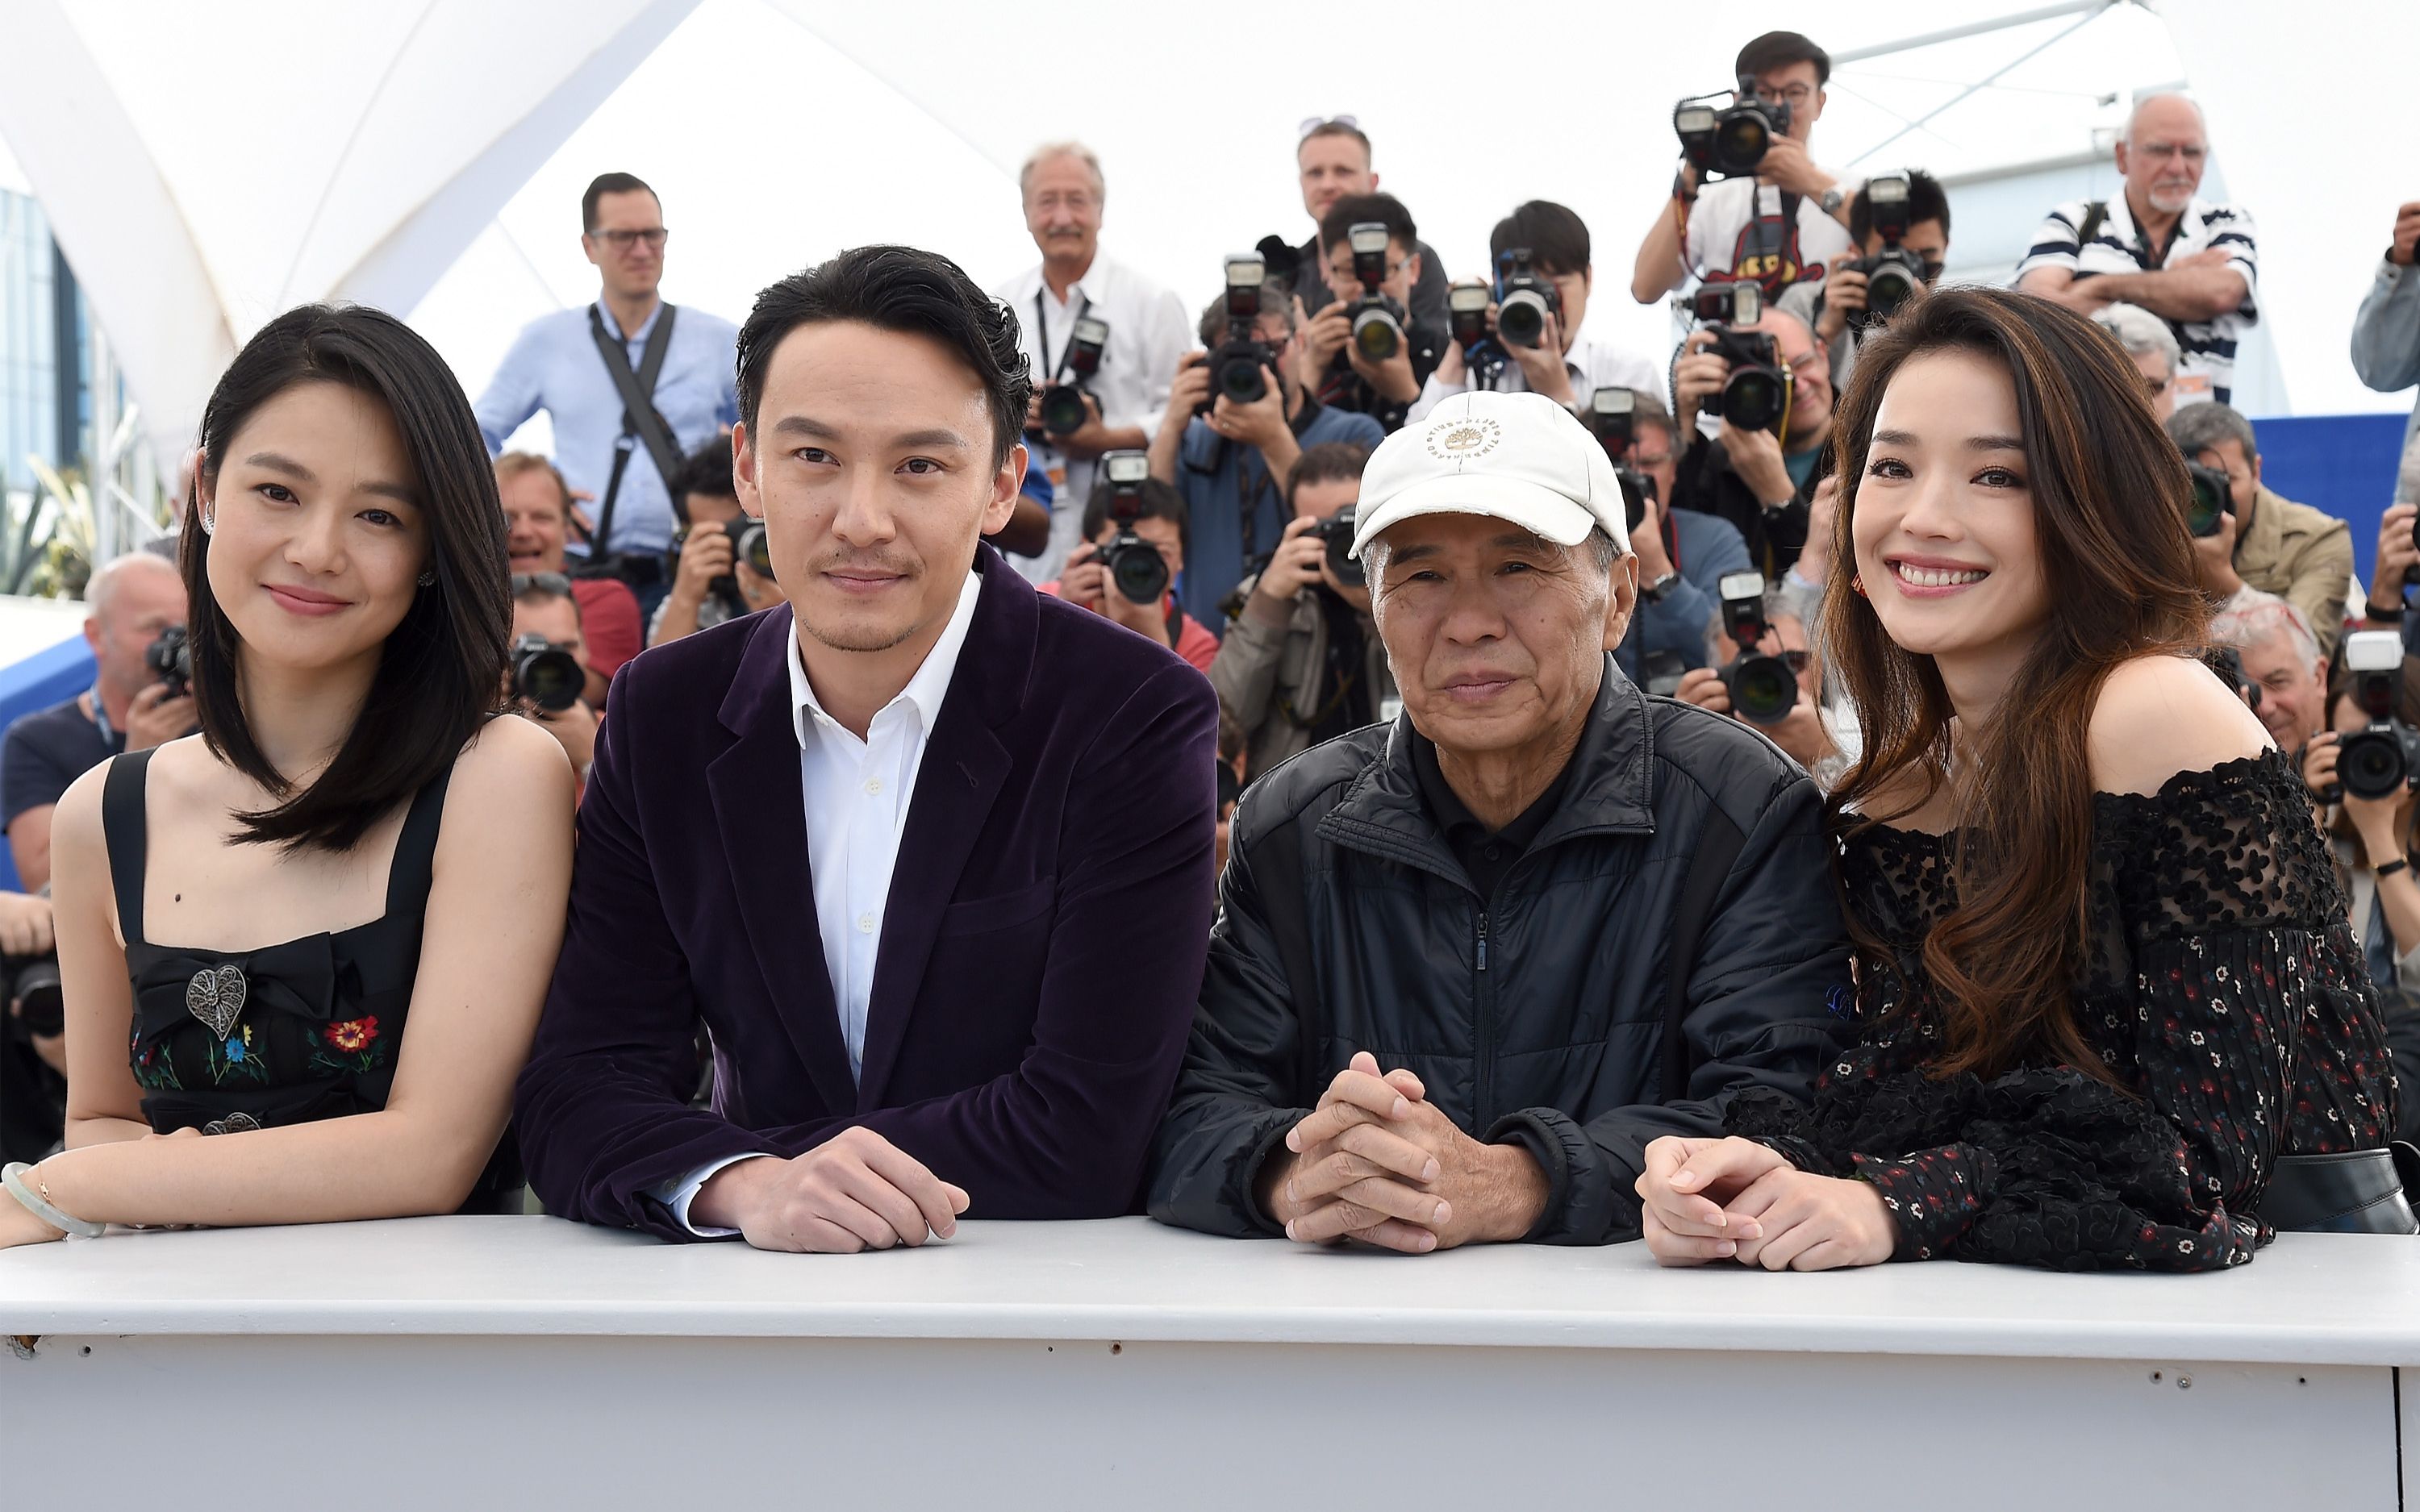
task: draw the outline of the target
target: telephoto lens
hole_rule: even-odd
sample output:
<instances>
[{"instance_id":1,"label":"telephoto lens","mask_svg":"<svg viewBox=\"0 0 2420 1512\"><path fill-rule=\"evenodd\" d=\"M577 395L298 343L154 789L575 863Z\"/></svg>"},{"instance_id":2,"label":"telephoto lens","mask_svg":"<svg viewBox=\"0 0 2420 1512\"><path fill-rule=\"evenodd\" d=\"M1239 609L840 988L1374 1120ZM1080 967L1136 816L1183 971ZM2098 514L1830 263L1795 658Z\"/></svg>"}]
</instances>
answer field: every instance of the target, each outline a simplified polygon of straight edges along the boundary
<instances>
[{"instance_id":1,"label":"telephoto lens","mask_svg":"<svg viewBox=\"0 0 2420 1512\"><path fill-rule=\"evenodd\" d=\"M1129 527L1123 529L1104 551L1109 576L1119 593L1132 603L1146 605L1158 603L1166 593L1171 579L1167 563L1156 546L1143 541Z\"/></svg>"},{"instance_id":2,"label":"telephoto lens","mask_svg":"<svg viewBox=\"0 0 2420 1512\"><path fill-rule=\"evenodd\" d=\"M1507 343L1534 348L1542 344L1546 319L1559 309L1559 298L1552 284L1534 273L1530 249L1517 247L1507 254L1511 270L1504 276L1497 318L1497 333Z\"/></svg>"},{"instance_id":3,"label":"telephoto lens","mask_svg":"<svg viewBox=\"0 0 2420 1512\"><path fill-rule=\"evenodd\" d=\"M759 576L770 581L776 579L769 552L769 538L766 525L761 521L750 521L737 534L735 546L735 560L745 563Z\"/></svg>"},{"instance_id":4,"label":"telephoto lens","mask_svg":"<svg viewBox=\"0 0 2420 1512\"><path fill-rule=\"evenodd\" d=\"M553 713L567 709L578 702L584 688L585 675L577 659L541 635L531 633L516 639L510 651L516 694L539 707Z\"/></svg>"},{"instance_id":5,"label":"telephoto lens","mask_svg":"<svg viewBox=\"0 0 2420 1512\"><path fill-rule=\"evenodd\" d=\"M1326 565L1339 582L1350 588L1367 586L1367 576L1363 563L1349 554L1357 527L1357 504L1345 506L1318 526L1315 532L1325 542Z\"/></svg>"},{"instance_id":6,"label":"telephoto lens","mask_svg":"<svg viewBox=\"0 0 2420 1512\"><path fill-rule=\"evenodd\" d=\"M1392 360L1404 345L1403 310L1382 292L1390 243L1389 232L1382 222L1355 223L1347 232L1357 281L1363 292L1351 316L1351 339L1363 360L1376 363Z\"/></svg>"},{"instance_id":7,"label":"telephoto lens","mask_svg":"<svg viewBox=\"0 0 2420 1512\"><path fill-rule=\"evenodd\" d=\"M2186 517L2189 532L2197 539L2217 535L2225 517L2234 512L2229 480L2224 472L2189 460L2187 466L2192 485Z\"/></svg>"},{"instance_id":8,"label":"telephoto lens","mask_svg":"<svg viewBox=\"0 0 2420 1512\"><path fill-rule=\"evenodd\" d=\"M1750 722L1768 726L1781 723L1798 704L1800 689L1795 673L1783 656L1753 652L1745 652L1721 672L1734 712Z\"/></svg>"},{"instance_id":9,"label":"telephoto lens","mask_svg":"<svg viewBox=\"0 0 2420 1512\"><path fill-rule=\"evenodd\" d=\"M1922 285L1921 270L1910 255L1897 250L1877 255L1868 270L1866 315L1869 320L1886 321L1916 295Z\"/></svg>"},{"instance_id":10,"label":"telephoto lens","mask_svg":"<svg viewBox=\"0 0 2420 1512\"><path fill-rule=\"evenodd\" d=\"M1045 431L1054 436L1067 436L1082 428L1088 417L1083 391L1075 384L1052 384L1045 390L1040 408Z\"/></svg>"}]
</instances>

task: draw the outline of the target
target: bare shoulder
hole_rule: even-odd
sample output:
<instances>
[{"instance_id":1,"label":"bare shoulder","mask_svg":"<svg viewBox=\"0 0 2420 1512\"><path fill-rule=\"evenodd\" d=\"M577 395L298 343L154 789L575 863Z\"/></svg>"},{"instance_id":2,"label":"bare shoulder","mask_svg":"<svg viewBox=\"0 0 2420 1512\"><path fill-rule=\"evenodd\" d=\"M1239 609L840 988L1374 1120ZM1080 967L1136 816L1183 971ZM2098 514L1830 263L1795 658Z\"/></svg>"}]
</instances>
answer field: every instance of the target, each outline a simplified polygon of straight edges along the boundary
<instances>
[{"instance_id":1,"label":"bare shoulder","mask_svg":"<svg viewBox=\"0 0 2420 1512\"><path fill-rule=\"evenodd\" d=\"M473 822L468 833L525 835L561 830L567 837L571 827L577 782L562 745L543 728L515 715L489 718L463 748L456 762L445 797L448 821L460 816Z\"/></svg>"},{"instance_id":2,"label":"bare shoulder","mask_svg":"<svg viewBox=\"0 0 2420 1512\"><path fill-rule=\"evenodd\" d=\"M2197 658L2161 655L2136 657L2114 670L2102 686L2089 720L2087 752L2097 791L2151 795L2180 773L2205 771L2230 761L2257 756L2273 748L2267 731L2242 700Z\"/></svg>"},{"instance_id":3,"label":"bare shoulder","mask_svg":"<svg viewBox=\"0 0 2420 1512\"><path fill-rule=\"evenodd\" d=\"M53 816L51 841L54 877L59 876L69 856L98 857L105 852L102 819L103 791L113 762L105 759L78 777L59 798Z\"/></svg>"}]
</instances>

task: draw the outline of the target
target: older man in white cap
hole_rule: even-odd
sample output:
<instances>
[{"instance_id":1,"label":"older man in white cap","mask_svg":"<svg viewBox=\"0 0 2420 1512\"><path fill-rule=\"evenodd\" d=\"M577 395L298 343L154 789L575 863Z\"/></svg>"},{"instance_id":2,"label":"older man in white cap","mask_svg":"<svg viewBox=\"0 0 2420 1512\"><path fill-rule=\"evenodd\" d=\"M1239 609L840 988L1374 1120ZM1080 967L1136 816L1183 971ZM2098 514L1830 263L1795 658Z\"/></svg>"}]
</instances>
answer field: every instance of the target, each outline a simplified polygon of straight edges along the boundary
<instances>
[{"instance_id":1,"label":"older man in white cap","mask_svg":"<svg viewBox=\"0 0 2420 1512\"><path fill-rule=\"evenodd\" d=\"M1149 1177L1149 1211L1161 1221L1223 1234L1365 1242L1417 1254L1476 1241L1603 1243L1638 1237L1636 1180L1646 1142L1663 1134L1719 1134L1729 1098L1759 1086L1803 1097L1842 1034L1848 957L1811 781L1763 737L1731 720L1639 691L1613 662L1637 593L1620 486L1603 450L1570 412L1535 393L1456 395L1380 446L1363 476L1354 548L1369 566L1374 619L1404 704L1401 717L1314 747L1252 786L1238 809L1196 1026Z\"/></svg>"}]
</instances>

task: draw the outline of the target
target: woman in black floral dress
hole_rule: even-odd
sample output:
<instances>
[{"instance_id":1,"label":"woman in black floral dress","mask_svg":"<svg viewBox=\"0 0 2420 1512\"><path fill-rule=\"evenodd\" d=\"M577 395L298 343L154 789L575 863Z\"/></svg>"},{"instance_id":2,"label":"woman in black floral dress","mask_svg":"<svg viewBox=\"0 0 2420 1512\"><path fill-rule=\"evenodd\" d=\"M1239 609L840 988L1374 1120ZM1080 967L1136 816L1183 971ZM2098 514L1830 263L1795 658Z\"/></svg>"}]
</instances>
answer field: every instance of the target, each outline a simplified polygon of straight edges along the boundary
<instances>
[{"instance_id":1,"label":"woman in black floral dress","mask_svg":"<svg viewBox=\"0 0 2420 1512\"><path fill-rule=\"evenodd\" d=\"M2271 1235L2255 1212L2279 1156L2381 1148L2395 1126L2396 1087L2374 995L2302 781L2238 698L2193 657L2208 622L2195 556L2231 548L2232 520L2205 543L2186 532L2189 480L2121 352L2081 316L2030 295L1962 288L1930 295L1867 347L1834 433L1840 488L1834 572L1824 610L1833 664L1859 707L1865 754L1829 800L1840 885L1857 950L1856 1043L1822 1075L1811 1109L1776 1096L1740 1100L1727 1139L1658 1139L1638 1183L1649 1246L1668 1265L1719 1260L1800 1271L1934 1257L2080 1269L2210 1270L2245 1262Z\"/></svg>"}]
</instances>

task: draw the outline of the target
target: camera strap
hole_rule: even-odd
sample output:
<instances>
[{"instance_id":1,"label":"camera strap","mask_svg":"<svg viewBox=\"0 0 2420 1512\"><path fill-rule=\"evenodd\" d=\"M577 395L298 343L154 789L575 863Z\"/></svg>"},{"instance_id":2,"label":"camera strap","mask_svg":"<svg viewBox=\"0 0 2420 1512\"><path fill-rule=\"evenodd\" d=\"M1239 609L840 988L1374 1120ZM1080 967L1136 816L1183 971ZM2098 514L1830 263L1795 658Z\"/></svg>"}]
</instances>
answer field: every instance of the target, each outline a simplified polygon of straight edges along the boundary
<instances>
[{"instance_id":1,"label":"camera strap","mask_svg":"<svg viewBox=\"0 0 2420 1512\"><path fill-rule=\"evenodd\" d=\"M1078 290L1078 303L1071 320L1067 336L1061 346L1058 358L1053 362L1049 353L1046 296L1047 283L1036 290L1035 302L1037 319L1035 333L1037 351L1047 377L1042 380L1046 385L1057 382L1075 343L1074 325L1089 316L1090 297Z\"/></svg>"},{"instance_id":2,"label":"camera strap","mask_svg":"<svg viewBox=\"0 0 2420 1512\"><path fill-rule=\"evenodd\" d=\"M613 468L591 542L591 560L602 560L610 554L611 530L622 480L628 465L634 439L644 444L661 477L669 497L680 469L682 454L670 427L651 401L670 348L676 309L668 303L661 305L638 371L631 369L626 344L608 334L597 304L591 303L588 313L592 337L625 406Z\"/></svg>"}]
</instances>

